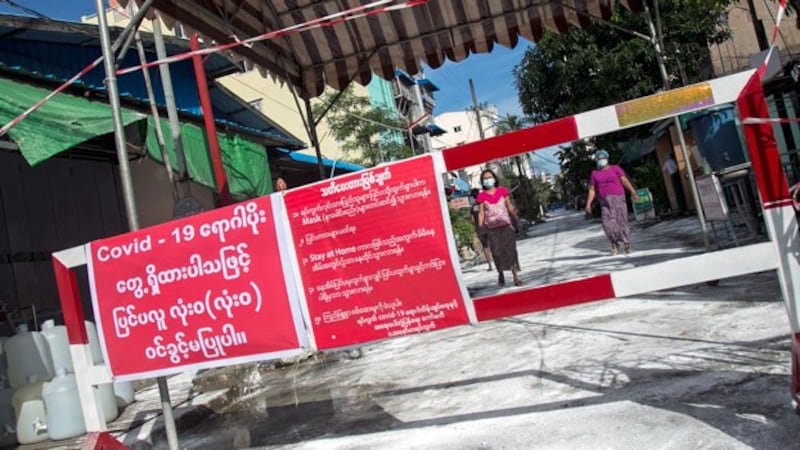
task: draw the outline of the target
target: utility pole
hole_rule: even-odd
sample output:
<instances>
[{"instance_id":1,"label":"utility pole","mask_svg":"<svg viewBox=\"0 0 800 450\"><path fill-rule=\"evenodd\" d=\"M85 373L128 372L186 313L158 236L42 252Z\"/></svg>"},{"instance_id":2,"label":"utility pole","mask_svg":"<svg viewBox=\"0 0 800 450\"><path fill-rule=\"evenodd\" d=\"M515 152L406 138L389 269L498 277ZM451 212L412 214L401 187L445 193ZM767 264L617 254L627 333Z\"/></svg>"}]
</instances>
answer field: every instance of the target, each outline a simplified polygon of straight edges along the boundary
<instances>
[{"instance_id":1,"label":"utility pole","mask_svg":"<svg viewBox=\"0 0 800 450\"><path fill-rule=\"evenodd\" d=\"M754 2L753 0L747 0L748 8L749 13L753 24L754 30L759 47L759 50L763 51L768 49L769 45L767 37L763 23L758 17L756 13Z\"/></svg>"},{"instance_id":2,"label":"utility pole","mask_svg":"<svg viewBox=\"0 0 800 450\"><path fill-rule=\"evenodd\" d=\"M679 117L677 115L673 117L673 123L676 129L683 159L685 164L691 192L701 229L703 239L706 251L710 249L710 243L707 226L699 195L697 190L696 183L692 169ZM643 3L643 6L651 37L651 41L655 48L657 60L665 91L669 89L669 77L665 65L663 52L647 1ZM654 1L655 8L658 8L658 2Z\"/></svg>"},{"instance_id":3,"label":"utility pole","mask_svg":"<svg viewBox=\"0 0 800 450\"><path fill-rule=\"evenodd\" d=\"M470 77L469 82L473 105L472 109L476 116L477 124L478 129L481 140L485 139L485 135L482 124L481 115L481 109L477 99L476 93L473 81Z\"/></svg>"}]
</instances>

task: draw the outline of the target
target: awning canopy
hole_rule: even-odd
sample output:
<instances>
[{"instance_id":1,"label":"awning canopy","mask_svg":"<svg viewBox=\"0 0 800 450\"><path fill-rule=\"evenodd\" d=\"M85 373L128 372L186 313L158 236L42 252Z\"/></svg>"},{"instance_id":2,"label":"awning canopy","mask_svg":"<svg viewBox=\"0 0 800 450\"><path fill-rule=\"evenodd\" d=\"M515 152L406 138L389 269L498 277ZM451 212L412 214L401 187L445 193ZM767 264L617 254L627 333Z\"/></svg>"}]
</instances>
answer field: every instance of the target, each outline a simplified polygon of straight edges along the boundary
<instances>
[{"instance_id":1,"label":"awning canopy","mask_svg":"<svg viewBox=\"0 0 800 450\"><path fill-rule=\"evenodd\" d=\"M538 40L546 30L564 33L570 25L585 27L589 25L591 16L607 18L612 14L615 0L419 0L415 2L391 1L386 6L415 5L346 21L331 20L316 28L234 48L233 52L254 64L264 73L291 82L302 96L315 97L322 93L326 85L342 91L352 79L366 85L374 72L385 79L394 78L397 67L412 75L420 72L422 61L434 68L441 66L446 60L461 61L473 53L489 53L496 43L513 49L521 36L532 41ZM155 0L154 5L170 21L179 21L184 27L196 30L209 41L228 43L301 24L339 12L366 5L371 2L362 0ZM640 0L619 0L629 9L640 10Z\"/></svg>"}]
</instances>

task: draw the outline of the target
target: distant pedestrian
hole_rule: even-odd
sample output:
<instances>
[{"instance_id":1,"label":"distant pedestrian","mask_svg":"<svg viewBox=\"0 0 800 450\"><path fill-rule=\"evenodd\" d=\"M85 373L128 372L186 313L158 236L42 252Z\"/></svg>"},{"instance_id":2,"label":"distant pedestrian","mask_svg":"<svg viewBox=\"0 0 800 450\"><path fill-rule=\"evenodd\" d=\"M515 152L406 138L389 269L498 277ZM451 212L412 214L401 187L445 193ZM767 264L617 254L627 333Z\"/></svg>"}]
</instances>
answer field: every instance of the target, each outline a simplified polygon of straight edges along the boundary
<instances>
[{"instance_id":1,"label":"distant pedestrian","mask_svg":"<svg viewBox=\"0 0 800 450\"><path fill-rule=\"evenodd\" d=\"M478 194L476 199L479 204L479 223L487 229L489 245L498 275L498 286L505 286L504 271L512 271L514 285L519 287L522 283L519 276L520 267L516 245L516 232L512 223L520 223L509 197L509 191L504 187L499 185L497 177L492 170L484 170L481 175L483 190Z\"/></svg>"},{"instance_id":2,"label":"distant pedestrian","mask_svg":"<svg viewBox=\"0 0 800 450\"><path fill-rule=\"evenodd\" d=\"M479 216L480 208L480 204L476 201L480 190L476 188L477 189L472 189L470 195L475 201L471 208L471 216L473 225L478 239L482 247L485 258L488 265L488 271L493 271L491 253L488 238L488 230L480 224Z\"/></svg>"},{"instance_id":3,"label":"distant pedestrian","mask_svg":"<svg viewBox=\"0 0 800 450\"><path fill-rule=\"evenodd\" d=\"M616 256L619 242L623 244L625 253L629 253L631 249L630 244L630 230L625 192L626 188L630 192L634 201L638 201L639 197L635 189L621 168L616 165L610 165L608 160L609 154L604 150L598 150L595 155L597 169L592 171L589 183L589 190L585 207L586 213L591 215L591 205L596 196L601 206L603 228L611 247L611 254Z\"/></svg>"},{"instance_id":4,"label":"distant pedestrian","mask_svg":"<svg viewBox=\"0 0 800 450\"><path fill-rule=\"evenodd\" d=\"M281 192L286 191L288 188L286 181L281 177L278 177L275 183L276 187L276 191Z\"/></svg>"},{"instance_id":5,"label":"distant pedestrian","mask_svg":"<svg viewBox=\"0 0 800 450\"><path fill-rule=\"evenodd\" d=\"M663 171L669 175L675 197L677 202L678 212L682 214L686 211L686 203L679 168L671 153L669 153L663 165Z\"/></svg>"}]
</instances>

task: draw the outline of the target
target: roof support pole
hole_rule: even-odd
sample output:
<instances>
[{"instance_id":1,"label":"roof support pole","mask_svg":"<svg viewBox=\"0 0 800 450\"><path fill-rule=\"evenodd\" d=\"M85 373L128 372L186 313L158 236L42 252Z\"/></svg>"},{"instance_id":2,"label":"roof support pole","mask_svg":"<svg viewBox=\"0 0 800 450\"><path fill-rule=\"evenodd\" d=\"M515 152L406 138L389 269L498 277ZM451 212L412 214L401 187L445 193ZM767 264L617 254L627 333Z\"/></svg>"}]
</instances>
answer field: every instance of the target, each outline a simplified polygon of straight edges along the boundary
<instances>
[{"instance_id":1,"label":"roof support pole","mask_svg":"<svg viewBox=\"0 0 800 450\"><path fill-rule=\"evenodd\" d=\"M197 87L203 113L204 122L211 159L214 171L215 179L220 205L224 206L231 203L231 196L227 179L222 160L221 152L217 138L216 129L211 101L202 56L196 55L192 57L195 74ZM200 50L198 34L196 33L190 38L190 46L193 51Z\"/></svg>"},{"instance_id":2,"label":"roof support pole","mask_svg":"<svg viewBox=\"0 0 800 450\"><path fill-rule=\"evenodd\" d=\"M321 149L317 133L311 101L309 98L304 98L306 112L307 114L307 129L311 145L314 147L317 159L317 164L320 176L320 180L326 179L326 175L322 160Z\"/></svg>"},{"instance_id":3,"label":"roof support pole","mask_svg":"<svg viewBox=\"0 0 800 450\"><path fill-rule=\"evenodd\" d=\"M123 194L127 215L129 230L134 231L139 229L139 224L126 146L127 146L121 114L120 102L115 71L115 58L110 39L103 0L94 0L98 17L101 46L104 59L104 66L106 73L106 82L114 125L115 141L121 181L123 189ZM165 377L157 377L168 440L170 450L178 450L176 427L170 400L167 382Z\"/></svg>"}]
</instances>

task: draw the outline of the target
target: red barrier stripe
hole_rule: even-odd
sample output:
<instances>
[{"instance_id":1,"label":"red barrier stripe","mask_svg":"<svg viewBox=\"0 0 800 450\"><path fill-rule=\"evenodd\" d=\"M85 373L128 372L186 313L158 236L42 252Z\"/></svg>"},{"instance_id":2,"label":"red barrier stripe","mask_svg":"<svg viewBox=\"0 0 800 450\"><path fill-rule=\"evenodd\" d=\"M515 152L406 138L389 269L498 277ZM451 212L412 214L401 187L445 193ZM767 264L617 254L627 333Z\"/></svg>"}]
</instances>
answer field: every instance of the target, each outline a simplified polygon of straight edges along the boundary
<instances>
[{"instance_id":1,"label":"red barrier stripe","mask_svg":"<svg viewBox=\"0 0 800 450\"><path fill-rule=\"evenodd\" d=\"M578 139L578 132L574 116L568 117L551 121L525 129L470 143L442 151L447 171L457 170L496 159L504 158L526 152L544 148L550 146L574 141Z\"/></svg>"},{"instance_id":2,"label":"red barrier stripe","mask_svg":"<svg viewBox=\"0 0 800 450\"><path fill-rule=\"evenodd\" d=\"M610 275L606 274L595 277L528 289L475 299L474 304L478 321L485 321L522 314L541 311L607 299L612 299L616 296L613 287Z\"/></svg>"},{"instance_id":3,"label":"red barrier stripe","mask_svg":"<svg viewBox=\"0 0 800 450\"><path fill-rule=\"evenodd\" d=\"M88 340L76 275L74 271L66 266L54 256L52 259L59 298L61 303L63 317L67 330L69 344L88 344Z\"/></svg>"},{"instance_id":4,"label":"red barrier stripe","mask_svg":"<svg viewBox=\"0 0 800 450\"><path fill-rule=\"evenodd\" d=\"M763 204L778 202L790 199L788 182L780 160L780 155L771 124L765 123L756 123L743 127L752 166ZM769 117L768 106L765 99L760 76L756 72L744 87L737 100L737 104L742 120L746 121L751 118L760 118Z\"/></svg>"}]
</instances>

